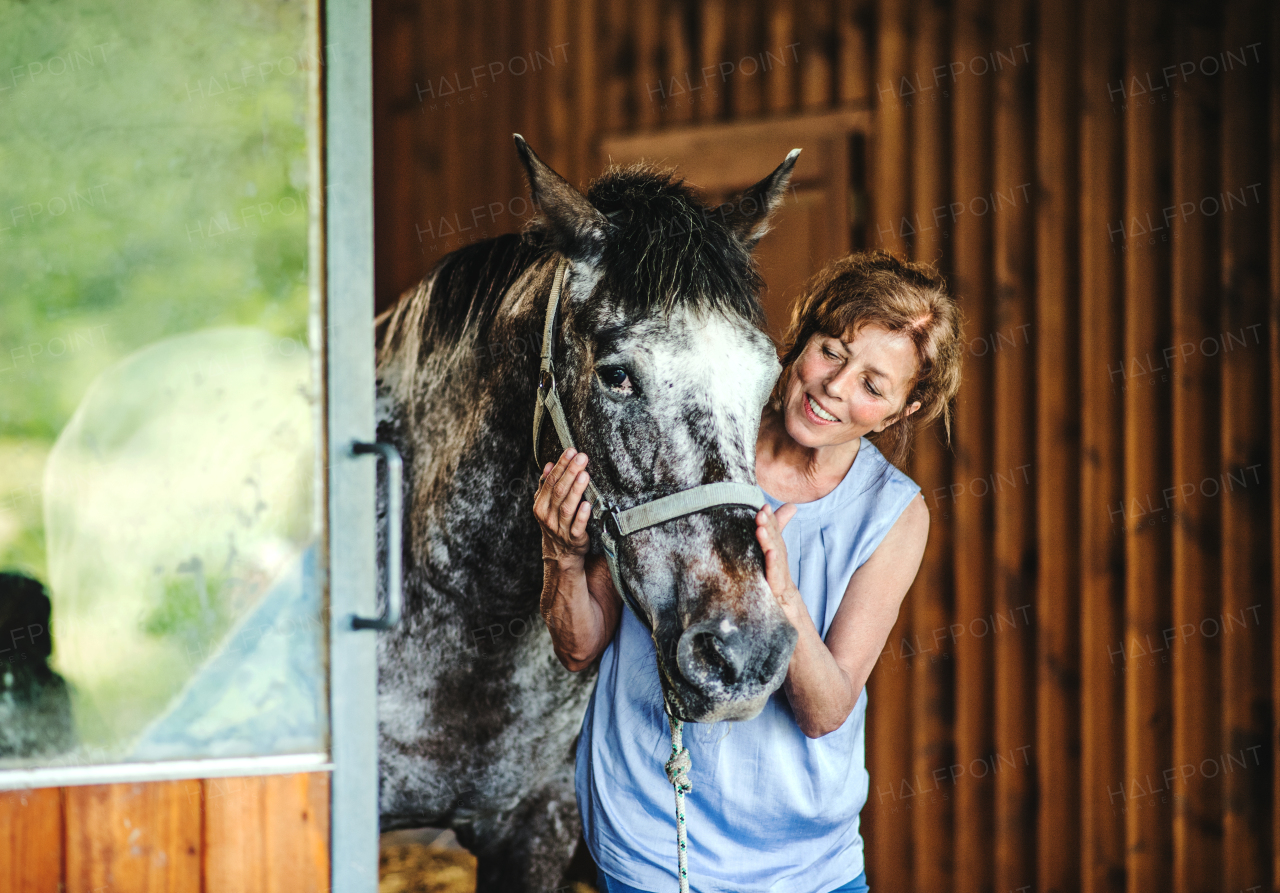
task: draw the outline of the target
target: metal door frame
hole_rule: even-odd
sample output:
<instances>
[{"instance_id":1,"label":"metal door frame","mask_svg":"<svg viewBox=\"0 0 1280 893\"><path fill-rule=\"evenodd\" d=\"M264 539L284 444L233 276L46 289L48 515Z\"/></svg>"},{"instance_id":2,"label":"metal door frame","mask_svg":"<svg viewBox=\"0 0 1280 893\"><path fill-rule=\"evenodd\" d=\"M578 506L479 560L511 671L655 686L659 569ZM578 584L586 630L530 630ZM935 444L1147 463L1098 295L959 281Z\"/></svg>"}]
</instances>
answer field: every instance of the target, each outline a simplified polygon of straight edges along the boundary
<instances>
[{"instance_id":1,"label":"metal door frame","mask_svg":"<svg viewBox=\"0 0 1280 893\"><path fill-rule=\"evenodd\" d=\"M344 893L375 893L378 882L379 817L378 812L376 631L353 626L354 617L374 614L377 588L375 474L372 458L352 452L354 443L374 440L374 372L372 38L371 4L357 0L325 0L323 5L325 61L322 89L324 216L323 246L325 278L323 310L325 451L328 458L327 535L329 582L331 778L330 845L332 890Z\"/></svg>"}]
</instances>

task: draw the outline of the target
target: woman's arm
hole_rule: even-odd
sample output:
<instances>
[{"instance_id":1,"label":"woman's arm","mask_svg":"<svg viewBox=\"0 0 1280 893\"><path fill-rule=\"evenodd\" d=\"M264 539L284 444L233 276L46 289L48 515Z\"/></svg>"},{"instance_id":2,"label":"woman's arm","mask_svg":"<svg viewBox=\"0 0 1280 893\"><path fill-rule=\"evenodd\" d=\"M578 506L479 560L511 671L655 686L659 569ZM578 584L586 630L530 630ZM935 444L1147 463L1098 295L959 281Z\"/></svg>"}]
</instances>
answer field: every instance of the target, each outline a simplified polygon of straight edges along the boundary
<instances>
[{"instance_id":1,"label":"woman's arm","mask_svg":"<svg viewBox=\"0 0 1280 893\"><path fill-rule=\"evenodd\" d=\"M540 601L540 610L550 632L555 653L565 668L575 672L588 668L602 653L616 630L622 604L613 589L604 557L586 555L589 542L585 527L590 517L590 504L581 498L590 479L585 469L587 457L570 448L564 452L556 464L545 467L534 502L534 513L543 532L544 583Z\"/></svg>"},{"instance_id":2,"label":"woman's arm","mask_svg":"<svg viewBox=\"0 0 1280 893\"><path fill-rule=\"evenodd\" d=\"M928 534L929 513L922 497L914 498L868 560L853 575L824 642L789 576L778 518L766 507L758 518L758 536L766 554L766 575L786 614L799 633L785 683L785 691L802 730L813 739L837 730L851 713L895 623L901 603L920 566ZM783 521L789 520L791 512L785 513Z\"/></svg>"}]
</instances>

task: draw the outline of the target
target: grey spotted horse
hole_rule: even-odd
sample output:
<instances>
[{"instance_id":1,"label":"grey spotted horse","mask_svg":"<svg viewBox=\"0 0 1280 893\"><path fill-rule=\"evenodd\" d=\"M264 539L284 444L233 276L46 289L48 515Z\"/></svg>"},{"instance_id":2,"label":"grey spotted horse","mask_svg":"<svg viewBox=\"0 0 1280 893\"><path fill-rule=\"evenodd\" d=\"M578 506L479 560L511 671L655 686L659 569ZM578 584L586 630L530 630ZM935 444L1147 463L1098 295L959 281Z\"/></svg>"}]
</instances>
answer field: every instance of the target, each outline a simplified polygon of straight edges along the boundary
<instances>
[{"instance_id":1,"label":"grey spotted horse","mask_svg":"<svg viewBox=\"0 0 1280 893\"><path fill-rule=\"evenodd\" d=\"M515 137L541 217L530 230L477 243L450 254L378 321L378 434L404 455L404 620L379 638L380 804L382 828L449 826L478 858L478 891L547 891L558 887L580 831L573 786L573 746L593 683L593 673L572 674L559 666L538 610L542 578L540 534L531 509L540 466L561 451L554 425L542 424L536 458L531 436L547 305L558 270L564 282L552 321L554 381L570 436L587 455L599 494L619 510L721 480L755 485L754 456L760 414L780 366L765 334L751 252L787 187L797 152L734 202L712 209L670 172L646 167L614 168L596 180L584 197ZM796 636L767 587L751 507L720 504L631 534L616 541L616 570L634 609L655 635L656 672L672 715L691 722L750 718L782 682ZM591 522L592 551L602 550L602 525Z\"/></svg>"}]
</instances>

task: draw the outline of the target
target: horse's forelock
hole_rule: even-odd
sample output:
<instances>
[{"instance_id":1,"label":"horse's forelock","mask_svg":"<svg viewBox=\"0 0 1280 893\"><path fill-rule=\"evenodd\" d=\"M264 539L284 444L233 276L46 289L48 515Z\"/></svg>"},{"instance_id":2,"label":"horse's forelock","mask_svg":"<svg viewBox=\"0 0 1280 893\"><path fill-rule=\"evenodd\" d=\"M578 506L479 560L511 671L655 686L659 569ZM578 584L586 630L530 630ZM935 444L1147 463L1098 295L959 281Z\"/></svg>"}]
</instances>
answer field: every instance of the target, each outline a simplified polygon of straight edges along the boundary
<instances>
[{"instance_id":1,"label":"horse's forelock","mask_svg":"<svg viewBox=\"0 0 1280 893\"><path fill-rule=\"evenodd\" d=\"M600 286L626 315L647 315L654 312L670 313L677 304L730 313L760 326L764 323L758 293L761 283L747 248L724 222L718 210L707 206L689 186L669 172L644 165L612 169L591 184L587 199L608 218L614 227L605 242L600 265Z\"/></svg>"}]
</instances>

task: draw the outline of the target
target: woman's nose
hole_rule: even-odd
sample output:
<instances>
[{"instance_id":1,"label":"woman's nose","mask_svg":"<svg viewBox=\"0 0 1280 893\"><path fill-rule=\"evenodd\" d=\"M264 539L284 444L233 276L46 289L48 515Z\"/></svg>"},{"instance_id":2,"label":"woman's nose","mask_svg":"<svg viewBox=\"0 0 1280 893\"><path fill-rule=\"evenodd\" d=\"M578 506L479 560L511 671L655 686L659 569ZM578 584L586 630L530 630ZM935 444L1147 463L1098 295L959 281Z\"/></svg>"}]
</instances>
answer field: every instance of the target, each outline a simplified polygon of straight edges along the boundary
<instances>
[{"instance_id":1,"label":"woman's nose","mask_svg":"<svg viewBox=\"0 0 1280 893\"><path fill-rule=\"evenodd\" d=\"M829 396L836 399L843 400L847 395L854 377L853 371L847 368L842 368L829 378L824 385L824 389Z\"/></svg>"}]
</instances>

